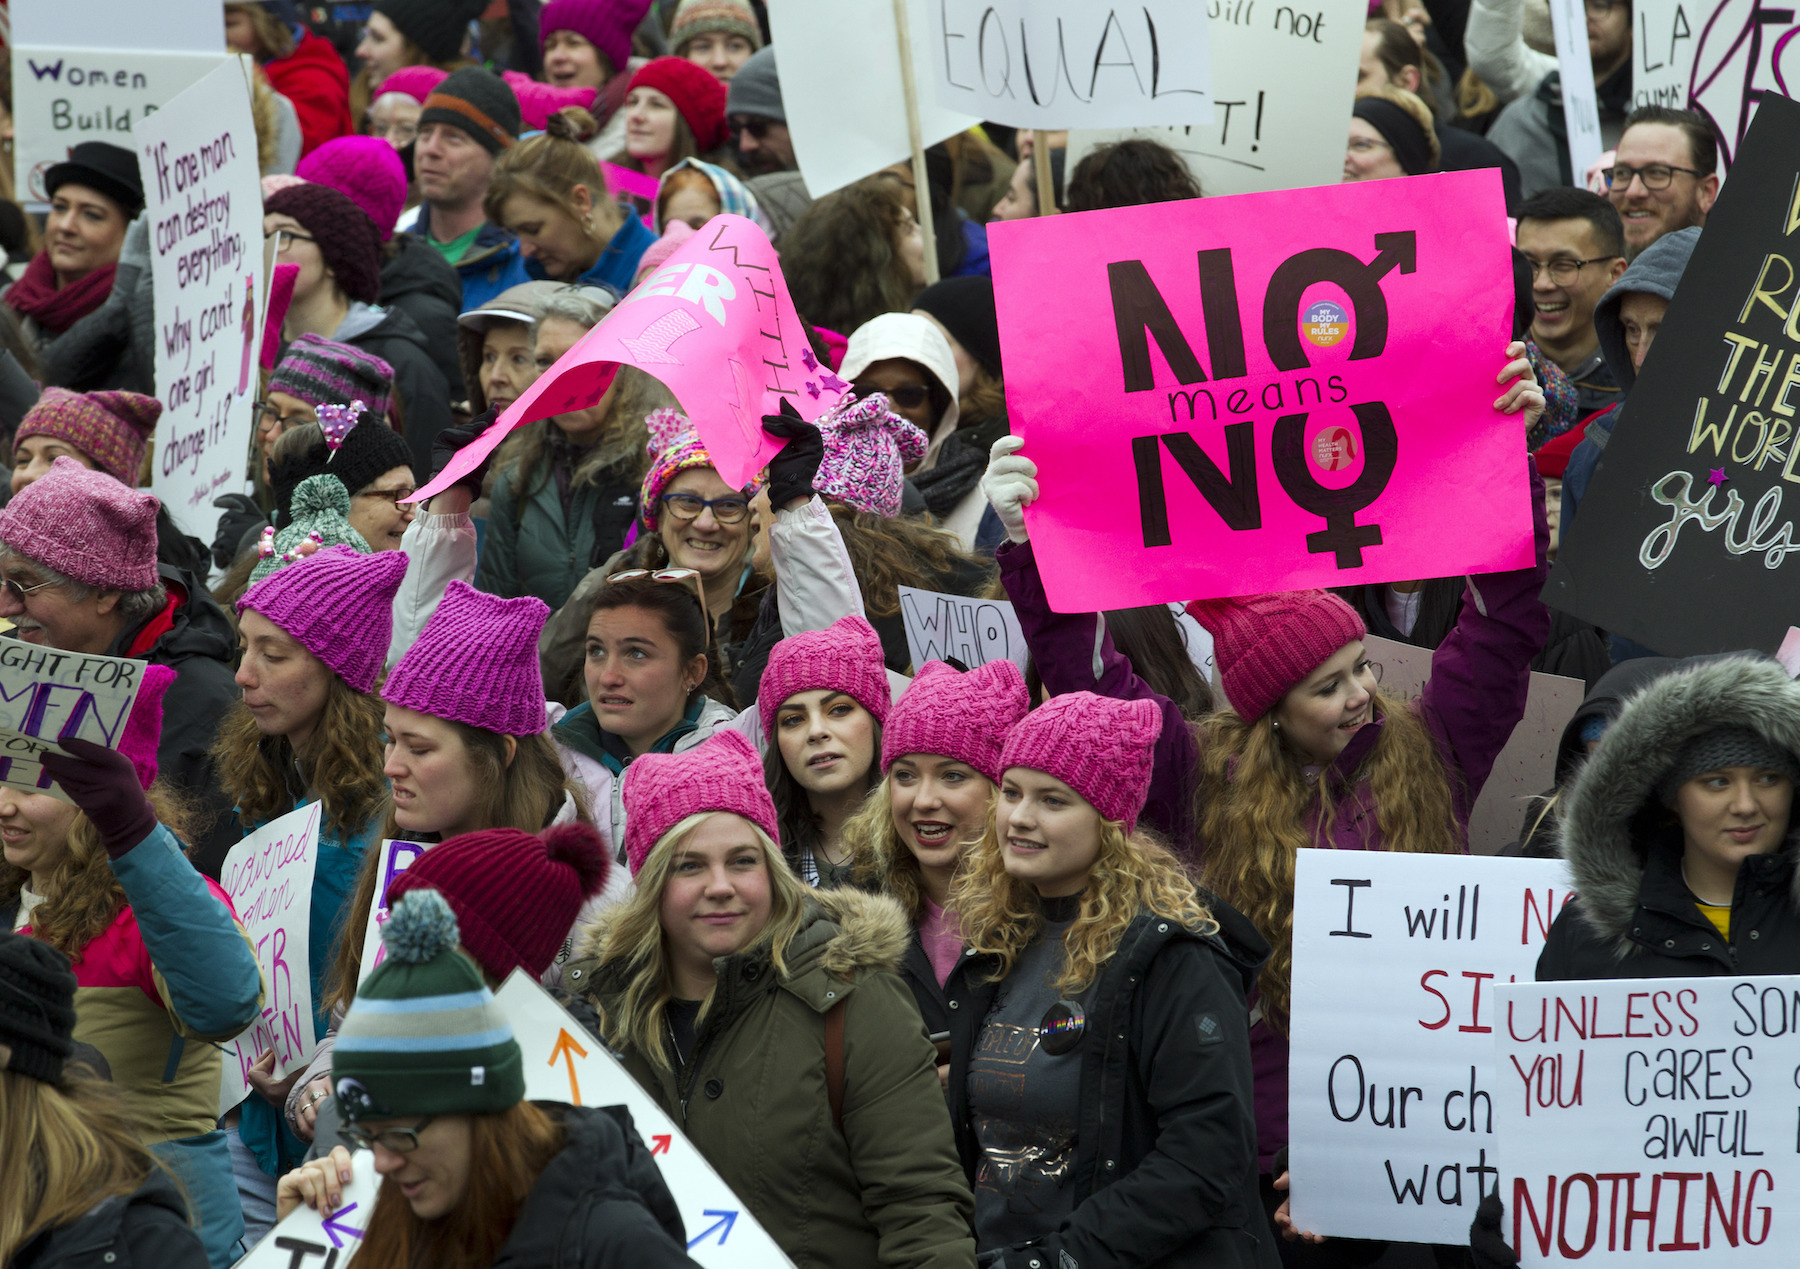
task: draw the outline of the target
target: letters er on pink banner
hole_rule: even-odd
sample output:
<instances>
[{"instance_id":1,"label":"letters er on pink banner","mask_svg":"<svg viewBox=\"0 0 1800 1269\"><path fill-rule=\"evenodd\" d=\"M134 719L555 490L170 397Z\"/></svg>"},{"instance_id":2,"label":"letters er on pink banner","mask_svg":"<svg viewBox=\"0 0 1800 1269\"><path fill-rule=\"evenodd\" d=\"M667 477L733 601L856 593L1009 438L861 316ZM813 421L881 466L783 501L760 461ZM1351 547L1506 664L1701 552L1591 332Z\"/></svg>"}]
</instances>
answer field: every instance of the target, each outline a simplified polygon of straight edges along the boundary
<instances>
[{"instance_id":1,"label":"letters er on pink banner","mask_svg":"<svg viewBox=\"0 0 1800 1269\"><path fill-rule=\"evenodd\" d=\"M700 434L723 481L738 488L747 484L786 443L762 431L761 416L778 412L783 399L791 400L809 422L838 402L850 386L813 356L767 235L751 221L731 214L714 217L542 375L481 437L458 453L442 474L419 490L411 501L427 500L476 467L517 426L598 404L622 364L630 364L665 383Z\"/></svg>"},{"instance_id":2,"label":"letters er on pink banner","mask_svg":"<svg viewBox=\"0 0 1800 1269\"><path fill-rule=\"evenodd\" d=\"M1522 418L1493 409L1510 329L1513 276L1498 172L1476 171L1205 199L1005 222L989 228L1011 426L1040 470L1043 497L1027 511L1028 527L1052 607L1077 612L1320 586L1422 579L1524 567L1532 561L1532 520Z\"/></svg>"}]
</instances>

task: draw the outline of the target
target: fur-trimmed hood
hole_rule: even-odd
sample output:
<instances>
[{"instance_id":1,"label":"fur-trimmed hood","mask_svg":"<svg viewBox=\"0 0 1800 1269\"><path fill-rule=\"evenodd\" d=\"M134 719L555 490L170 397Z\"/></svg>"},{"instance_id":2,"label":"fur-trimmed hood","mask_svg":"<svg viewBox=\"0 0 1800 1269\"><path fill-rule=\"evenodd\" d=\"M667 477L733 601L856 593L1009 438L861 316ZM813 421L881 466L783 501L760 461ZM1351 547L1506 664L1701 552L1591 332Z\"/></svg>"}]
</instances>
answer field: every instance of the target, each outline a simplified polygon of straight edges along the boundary
<instances>
[{"instance_id":1,"label":"fur-trimmed hood","mask_svg":"<svg viewBox=\"0 0 1800 1269\"><path fill-rule=\"evenodd\" d=\"M1648 811L1657 811L1654 789L1688 739L1726 725L1750 727L1776 746L1800 756L1800 688L1774 660L1745 654L1707 660L1659 677L1630 698L1566 793L1559 835L1559 853L1569 862L1585 921L1605 940L1623 953L1631 947L1629 936L1638 909L1651 837ZM1800 873L1790 899L1800 908Z\"/></svg>"}]
</instances>

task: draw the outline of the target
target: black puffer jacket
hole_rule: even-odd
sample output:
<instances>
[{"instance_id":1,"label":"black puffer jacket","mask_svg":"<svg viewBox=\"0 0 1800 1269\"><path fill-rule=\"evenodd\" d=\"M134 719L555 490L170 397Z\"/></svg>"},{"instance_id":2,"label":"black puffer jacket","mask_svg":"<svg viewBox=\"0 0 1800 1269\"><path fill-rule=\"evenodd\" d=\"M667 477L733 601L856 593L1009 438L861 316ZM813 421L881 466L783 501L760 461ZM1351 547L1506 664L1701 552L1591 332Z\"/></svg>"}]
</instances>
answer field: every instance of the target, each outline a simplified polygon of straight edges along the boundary
<instances>
[{"instance_id":1,"label":"black puffer jacket","mask_svg":"<svg viewBox=\"0 0 1800 1269\"><path fill-rule=\"evenodd\" d=\"M189 1223L187 1207L174 1182L159 1168L154 1169L134 1194L106 1199L73 1223L39 1234L8 1262L8 1269L209 1269L205 1245Z\"/></svg>"},{"instance_id":2,"label":"black puffer jacket","mask_svg":"<svg viewBox=\"0 0 1800 1269\"><path fill-rule=\"evenodd\" d=\"M432 443L438 433L453 423L449 383L424 332L404 309L388 309L377 324L360 333L339 337L342 341L382 358L394 369L394 386L399 399L403 433L412 454L415 479L422 484L432 473ZM443 354L455 362L455 345L452 339Z\"/></svg>"},{"instance_id":3,"label":"black puffer jacket","mask_svg":"<svg viewBox=\"0 0 1800 1269\"><path fill-rule=\"evenodd\" d=\"M447 381L451 400L461 400L466 396L458 353L457 320L462 304L462 282L456 270L424 239L408 234L398 234L384 247L380 278L380 304L385 308L405 312L425 337L426 350Z\"/></svg>"}]
</instances>

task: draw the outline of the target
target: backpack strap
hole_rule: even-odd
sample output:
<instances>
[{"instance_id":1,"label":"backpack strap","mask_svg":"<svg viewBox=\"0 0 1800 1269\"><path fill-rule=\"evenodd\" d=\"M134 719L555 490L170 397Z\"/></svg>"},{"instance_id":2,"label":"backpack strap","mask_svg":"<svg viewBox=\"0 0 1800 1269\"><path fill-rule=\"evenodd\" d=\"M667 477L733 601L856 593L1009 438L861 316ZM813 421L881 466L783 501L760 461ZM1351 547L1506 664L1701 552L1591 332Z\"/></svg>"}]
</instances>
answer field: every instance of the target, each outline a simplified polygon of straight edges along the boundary
<instances>
[{"instance_id":1,"label":"backpack strap","mask_svg":"<svg viewBox=\"0 0 1800 1269\"><path fill-rule=\"evenodd\" d=\"M843 1134L843 1113L845 1074L844 1053L844 1000L841 999L824 1013L825 1058L828 1095L834 1125L839 1133Z\"/></svg>"}]
</instances>

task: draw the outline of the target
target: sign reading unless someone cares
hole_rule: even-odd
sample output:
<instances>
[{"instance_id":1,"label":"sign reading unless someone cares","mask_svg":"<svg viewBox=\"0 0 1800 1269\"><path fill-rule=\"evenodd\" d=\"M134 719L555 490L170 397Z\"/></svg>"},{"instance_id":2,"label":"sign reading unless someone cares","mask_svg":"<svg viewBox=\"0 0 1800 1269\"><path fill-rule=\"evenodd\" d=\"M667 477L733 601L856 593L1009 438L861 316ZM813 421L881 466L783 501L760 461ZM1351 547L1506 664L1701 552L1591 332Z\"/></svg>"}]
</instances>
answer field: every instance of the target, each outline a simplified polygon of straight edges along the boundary
<instances>
[{"instance_id":1,"label":"sign reading unless someone cares","mask_svg":"<svg viewBox=\"0 0 1800 1269\"><path fill-rule=\"evenodd\" d=\"M995 224L990 241L1013 427L1039 468L1042 496L1026 512L1052 607L1075 612L1314 586L1403 580L1525 567L1532 561L1532 524L1521 420L1492 409L1509 332L1512 278L1498 173L1486 170L1118 209Z\"/></svg>"}]
</instances>

